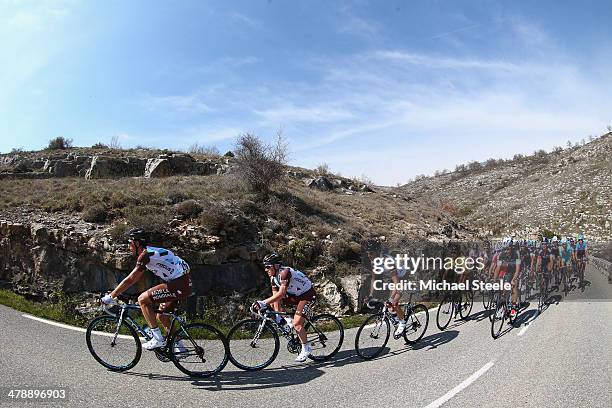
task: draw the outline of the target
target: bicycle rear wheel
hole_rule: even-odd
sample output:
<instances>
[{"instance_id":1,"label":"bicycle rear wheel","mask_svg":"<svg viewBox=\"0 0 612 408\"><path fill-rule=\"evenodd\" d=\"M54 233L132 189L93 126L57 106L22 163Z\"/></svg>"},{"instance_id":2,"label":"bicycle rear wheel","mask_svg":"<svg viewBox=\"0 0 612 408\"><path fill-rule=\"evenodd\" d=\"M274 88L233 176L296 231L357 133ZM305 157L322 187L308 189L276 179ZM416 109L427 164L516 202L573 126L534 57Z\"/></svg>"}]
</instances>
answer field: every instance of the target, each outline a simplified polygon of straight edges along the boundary
<instances>
[{"instance_id":1,"label":"bicycle rear wheel","mask_svg":"<svg viewBox=\"0 0 612 408\"><path fill-rule=\"evenodd\" d=\"M500 335L503 328L507 313L507 303L505 298L501 297L497 300L493 316L491 323L491 334L493 339L497 339Z\"/></svg>"},{"instance_id":2,"label":"bicycle rear wheel","mask_svg":"<svg viewBox=\"0 0 612 408\"><path fill-rule=\"evenodd\" d=\"M227 342L223 334L216 328L207 324L197 323L193 323L177 330L174 334L171 341L172 361L177 368L184 373L190 376L203 378L211 376L218 373L226 366L228 359L228 351Z\"/></svg>"},{"instance_id":3,"label":"bicycle rear wheel","mask_svg":"<svg viewBox=\"0 0 612 408\"><path fill-rule=\"evenodd\" d=\"M340 349L342 345L344 337L344 329L342 323L335 316L328 314L321 314L313 317L306 325L307 341L311 343L312 351L309 358L316 361L324 361L335 355Z\"/></svg>"},{"instance_id":4,"label":"bicycle rear wheel","mask_svg":"<svg viewBox=\"0 0 612 408\"><path fill-rule=\"evenodd\" d=\"M418 304L413 307L409 316L406 316L406 328L403 333L403 336L406 342L410 344L415 344L423 337L427 329L429 320L429 313L426 307L422 304Z\"/></svg>"},{"instance_id":5,"label":"bicycle rear wheel","mask_svg":"<svg viewBox=\"0 0 612 408\"><path fill-rule=\"evenodd\" d=\"M134 367L138 362L141 356L142 348L140 340L136 331L124 321L118 326L119 320L117 317L104 315L93 319L88 326L86 332L86 342L89 350L96 361L111 371L115 371L119 372L128 370Z\"/></svg>"},{"instance_id":6,"label":"bicycle rear wheel","mask_svg":"<svg viewBox=\"0 0 612 408\"><path fill-rule=\"evenodd\" d=\"M248 371L254 371L261 370L271 364L277 356L280 348L280 343L278 335L272 326L267 322L262 326L262 319L248 319L240 322L230 329L227 337L229 348L229 360L238 368Z\"/></svg>"},{"instance_id":7,"label":"bicycle rear wheel","mask_svg":"<svg viewBox=\"0 0 612 408\"><path fill-rule=\"evenodd\" d=\"M448 292L440 304L438 308L436 319L436 323L439 330L444 330L450 323L454 315L454 302L453 296Z\"/></svg>"},{"instance_id":8,"label":"bicycle rear wheel","mask_svg":"<svg viewBox=\"0 0 612 408\"><path fill-rule=\"evenodd\" d=\"M355 341L355 348L358 355L365 359L372 359L379 355L384 349L389 339L391 330L389 321L386 318L383 313L378 313L370 316L361 326L358 330Z\"/></svg>"}]
</instances>

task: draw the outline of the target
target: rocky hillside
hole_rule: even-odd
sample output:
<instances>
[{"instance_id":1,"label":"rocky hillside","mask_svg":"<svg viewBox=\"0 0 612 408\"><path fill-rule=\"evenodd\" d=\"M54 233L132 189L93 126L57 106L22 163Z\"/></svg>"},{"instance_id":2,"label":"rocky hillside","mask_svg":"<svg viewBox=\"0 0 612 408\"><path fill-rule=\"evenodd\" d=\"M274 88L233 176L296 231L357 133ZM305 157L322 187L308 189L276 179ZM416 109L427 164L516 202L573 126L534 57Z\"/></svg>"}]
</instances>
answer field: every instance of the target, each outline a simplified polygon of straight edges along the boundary
<instances>
[{"instance_id":1,"label":"rocky hillside","mask_svg":"<svg viewBox=\"0 0 612 408\"><path fill-rule=\"evenodd\" d=\"M464 222L478 228L488 236L500 236L515 232L519 237L535 232L550 231L560 235L584 233L589 241L612 242L612 134L608 133L586 144L548 153L540 152L528 157L517 156L509 161L490 161L462 166L457 171L433 177L422 178L399 188L402 192L416 199L426 199L448 210Z\"/></svg>"},{"instance_id":2,"label":"rocky hillside","mask_svg":"<svg viewBox=\"0 0 612 408\"><path fill-rule=\"evenodd\" d=\"M359 181L297 168L287 168L284 183L265 197L249 192L234 175L232 157L199 158L177 153L146 151L149 157L140 157L130 152L126 155L92 155L71 151L67 152L40 152L2 157L4 165L12 168L0 184L0 284L41 299L60 289L72 293L102 292L110 289L132 269L133 263L125 244L125 232L129 227L142 226L152 233L153 244L171 248L191 265L198 295L203 300L212 296L222 305L236 307L249 297L268 290L260 260L270 250L280 251L289 263L306 271L316 282L323 303L336 314L356 310L360 281L361 241L372 236L383 237L388 242L407 238L437 240L472 238L473 234L443 208L427 204L393 189L367 185ZM169 172L146 172L156 163L164 163ZM105 173L95 170L101 160L115 165L103 167L115 169ZM203 163L218 170L200 172ZM68 175L54 169L75 167ZM32 174L48 174L42 180Z\"/></svg>"}]
</instances>

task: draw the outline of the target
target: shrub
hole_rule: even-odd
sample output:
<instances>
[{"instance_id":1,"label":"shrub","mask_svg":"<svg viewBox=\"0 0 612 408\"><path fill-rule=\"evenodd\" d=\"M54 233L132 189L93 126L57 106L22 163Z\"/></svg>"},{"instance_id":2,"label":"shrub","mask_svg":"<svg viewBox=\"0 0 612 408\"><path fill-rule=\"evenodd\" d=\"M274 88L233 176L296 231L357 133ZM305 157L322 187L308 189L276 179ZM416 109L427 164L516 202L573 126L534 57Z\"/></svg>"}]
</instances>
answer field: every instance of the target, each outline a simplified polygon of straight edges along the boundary
<instances>
[{"instance_id":1,"label":"shrub","mask_svg":"<svg viewBox=\"0 0 612 408\"><path fill-rule=\"evenodd\" d=\"M97 143L91 146L92 149L107 149L108 147L107 145L100 142Z\"/></svg>"},{"instance_id":2,"label":"shrub","mask_svg":"<svg viewBox=\"0 0 612 408\"><path fill-rule=\"evenodd\" d=\"M128 240L128 235L129 227L123 223L118 223L120 224L116 224L109 229L109 232L112 240L116 243L124 244Z\"/></svg>"},{"instance_id":3,"label":"shrub","mask_svg":"<svg viewBox=\"0 0 612 408\"><path fill-rule=\"evenodd\" d=\"M288 262L290 264L294 265L299 268L302 267L307 267L312 265L313 261L320 251L320 248L313 242L305 238L291 240L287 245L286 245L281 248L281 253Z\"/></svg>"},{"instance_id":4,"label":"shrub","mask_svg":"<svg viewBox=\"0 0 612 408\"><path fill-rule=\"evenodd\" d=\"M101 223L106 221L108 215L107 211L105 207L101 205L95 205L88 208L83 214L82 219L87 222L97 223Z\"/></svg>"},{"instance_id":5,"label":"shrub","mask_svg":"<svg viewBox=\"0 0 612 408\"><path fill-rule=\"evenodd\" d=\"M181 202L186 200L188 197L186 194L180 191L174 191L169 193L167 197L171 204L177 204Z\"/></svg>"},{"instance_id":6,"label":"shrub","mask_svg":"<svg viewBox=\"0 0 612 408\"><path fill-rule=\"evenodd\" d=\"M166 210L162 208L154 206L132 206L125 209L125 214L129 228L137 228L135 227L143 228L152 235L163 235L167 230L167 225L170 217Z\"/></svg>"},{"instance_id":7,"label":"shrub","mask_svg":"<svg viewBox=\"0 0 612 408\"><path fill-rule=\"evenodd\" d=\"M361 252L361 247L358 243L352 242L347 242L344 240L337 239L330 245L329 250L330 255L340 262L351 261L359 261L361 258L360 250Z\"/></svg>"},{"instance_id":8,"label":"shrub","mask_svg":"<svg viewBox=\"0 0 612 408\"><path fill-rule=\"evenodd\" d=\"M481 163L477 161L473 161L468 164L468 169L471 171L477 171L482 169L483 167Z\"/></svg>"},{"instance_id":9,"label":"shrub","mask_svg":"<svg viewBox=\"0 0 612 408\"><path fill-rule=\"evenodd\" d=\"M201 225L208 233L213 235L217 235L221 232L231 219L231 216L220 206L214 204L204 210L200 215L198 219Z\"/></svg>"},{"instance_id":10,"label":"shrub","mask_svg":"<svg viewBox=\"0 0 612 408\"><path fill-rule=\"evenodd\" d=\"M68 149L73 147L72 142L73 144L73 140L62 137L57 137L55 138L50 140L47 147L48 150L63 150Z\"/></svg>"},{"instance_id":11,"label":"shrub","mask_svg":"<svg viewBox=\"0 0 612 408\"><path fill-rule=\"evenodd\" d=\"M285 164L287 153L287 147L279 133L276 143L272 146L266 145L256 136L247 133L238 137L236 144L236 173L245 184L253 191L267 195L271 188L280 182L285 177Z\"/></svg>"},{"instance_id":12,"label":"shrub","mask_svg":"<svg viewBox=\"0 0 612 408\"><path fill-rule=\"evenodd\" d=\"M203 208L199 203L194 200L187 200L183 201L176 205L176 210L179 215L190 218L195 216L202 212Z\"/></svg>"}]
</instances>

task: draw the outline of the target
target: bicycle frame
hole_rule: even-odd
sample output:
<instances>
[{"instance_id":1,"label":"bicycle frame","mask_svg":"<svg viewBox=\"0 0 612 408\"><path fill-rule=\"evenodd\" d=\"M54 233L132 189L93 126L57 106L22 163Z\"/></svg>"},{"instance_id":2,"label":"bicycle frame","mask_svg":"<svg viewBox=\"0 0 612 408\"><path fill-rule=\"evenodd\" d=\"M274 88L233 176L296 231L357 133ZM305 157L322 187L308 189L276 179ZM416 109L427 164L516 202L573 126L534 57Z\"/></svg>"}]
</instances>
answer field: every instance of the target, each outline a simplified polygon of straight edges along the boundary
<instances>
[{"instance_id":1,"label":"bicycle frame","mask_svg":"<svg viewBox=\"0 0 612 408\"><path fill-rule=\"evenodd\" d=\"M284 337L289 342L295 341L295 337L294 330L287 332L281 328L281 327L275 320L274 316L290 316L294 313L286 312L280 312L272 310L256 311L251 307L250 311L257 318L262 320L255 335L250 345L254 346L257 342L262 333L267 322L269 322L277 333L278 335ZM310 324L314 329L323 343L327 338L306 315L301 315L305 320L306 324Z\"/></svg>"},{"instance_id":2,"label":"bicycle frame","mask_svg":"<svg viewBox=\"0 0 612 408\"><path fill-rule=\"evenodd\" d=\"M120 305L112 305L115 306L119 306L121 309L120 313L115 314L109 310L111 309L104 306L103 311L107 314L114 317L118 317L117 326L111 345L114 345L119 334L120 326L124 321L146 339L150 341L151 337L129 314L129 310L136 310L141 311L141 307L138 305L128 303L124 303ZM187 331L184 330L184 322L181 317L171 312L161 312L162 315L171 316L170 330L167 331L165 339L167 344L172 335L175 321L178 323L180 329L187 337L194 347L199 348ZM161 350L154 350L159 353L166 354Z\"/></svg>"}]
</instances>

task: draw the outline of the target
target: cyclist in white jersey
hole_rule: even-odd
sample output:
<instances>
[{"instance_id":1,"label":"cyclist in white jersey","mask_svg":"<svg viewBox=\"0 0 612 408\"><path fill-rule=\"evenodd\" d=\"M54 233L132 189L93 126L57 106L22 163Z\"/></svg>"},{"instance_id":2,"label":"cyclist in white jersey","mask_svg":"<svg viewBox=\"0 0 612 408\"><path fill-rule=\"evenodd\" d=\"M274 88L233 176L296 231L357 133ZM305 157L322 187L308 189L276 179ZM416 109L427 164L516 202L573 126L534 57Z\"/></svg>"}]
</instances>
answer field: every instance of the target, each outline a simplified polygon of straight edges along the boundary
<instances>
[{"instance_id":1,"label":"cyclist in white jersey","mask_svg":"<svg viewBox=\"0 0 612 408\"><path fill-rule=\"evenodd\" d=\"M266 256L263 261L266 272L270 278L273 295L262 301L257 301L258 307L264 309L270 306L276 311L280 312L284 311L283 306L283 302L295 305L296 309L292 324L300 340L302 347L301 351L295 361L302 362L306 360L312 351L310 343L307 342L307 335L304 325L304 315L311 316L316 294L310 280L302 272L286 266L282 266L282 261L280 255L273 253Z\"/></svg>"},{"instance_id":2,"label":"cyclist in white jersey","mask_svg":"<svg viewBox=\"0 0 612 408\"><path fill-rule=\"evenodd\" d=\"M142 346L149 350L165 346L165 340L157 324L158 317L166 329L170 330L170 318L161 314L157 314L152 305L158 304L161 312L174 309L178 301L186 298L192 293L192 285L189 265L183 260L167 249L147 246L145 237L146 233L143 229L138 228L130 231L129 248L131 253L138 258L135 267L129 275L111 292L103 297L101 301L106 304L112 304L115 298L144 277L144 273L147 269L160 278L164 282L140 294L138 300L143 314L152 332L153 338ZM178 342L175 352L182 352L184 347Z\"/></svg>"}]
</instances>

